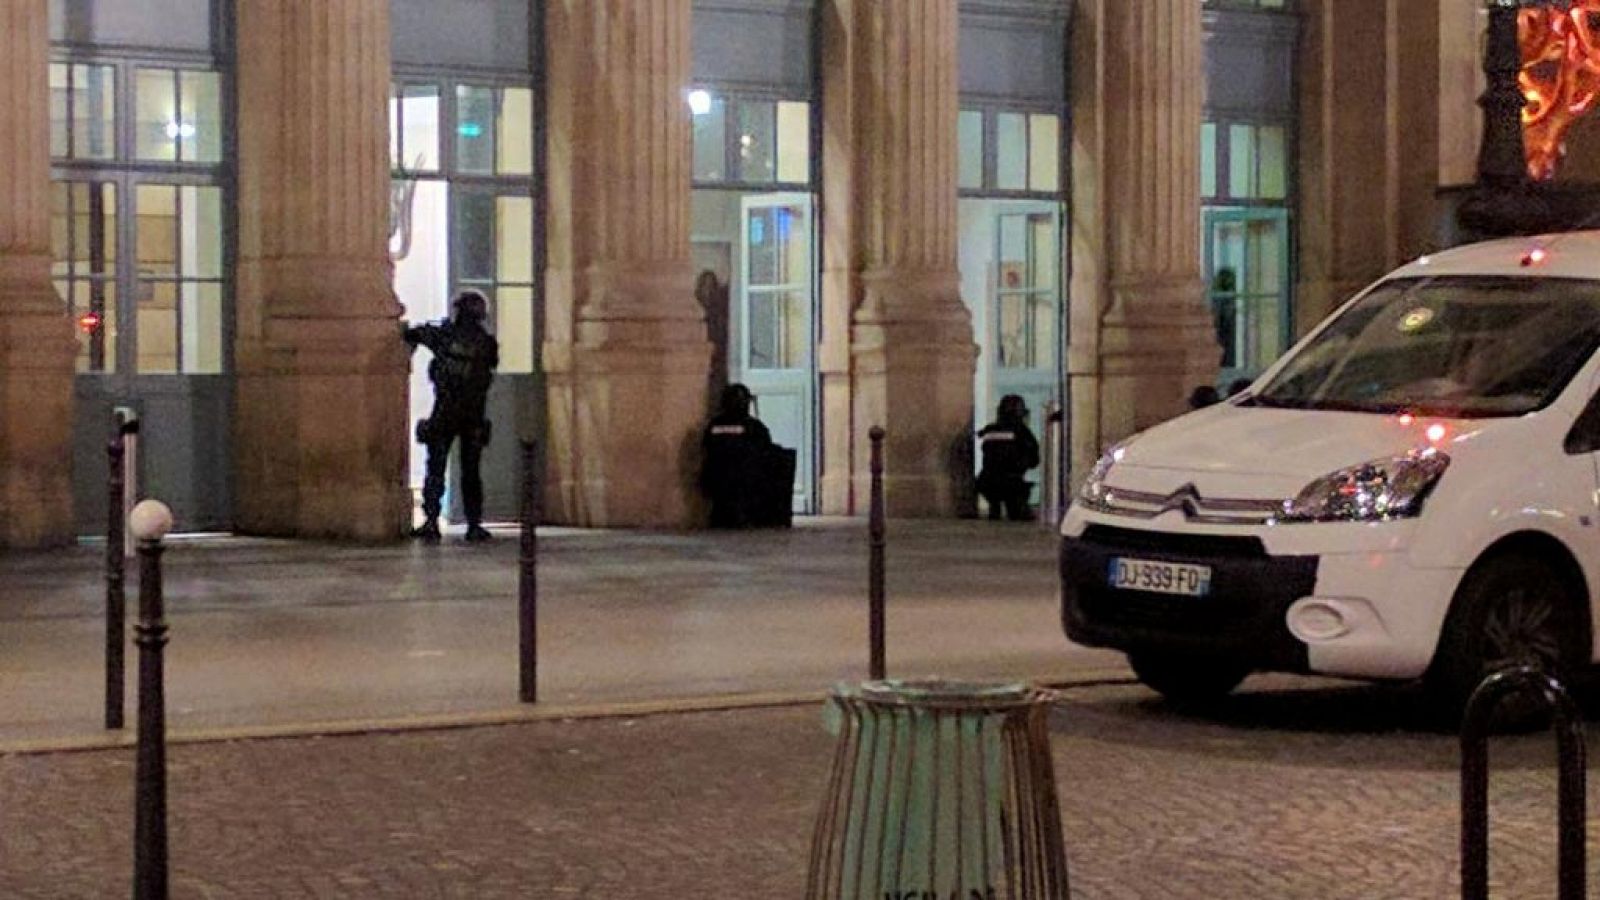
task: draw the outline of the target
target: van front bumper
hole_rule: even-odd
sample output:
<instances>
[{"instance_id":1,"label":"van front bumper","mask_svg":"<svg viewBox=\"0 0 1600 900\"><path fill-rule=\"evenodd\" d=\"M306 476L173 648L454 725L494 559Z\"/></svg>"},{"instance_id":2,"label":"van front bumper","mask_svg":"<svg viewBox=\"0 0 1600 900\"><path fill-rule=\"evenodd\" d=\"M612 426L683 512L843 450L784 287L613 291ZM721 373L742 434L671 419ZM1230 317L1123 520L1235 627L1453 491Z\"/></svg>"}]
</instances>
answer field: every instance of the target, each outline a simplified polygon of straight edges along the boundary
<instances>
[{"instance_id":1,"label":"van front bumper","mask_svg":"<svg viewBox=\"0 0 1600 900\"><path fill-rule=\"evenodd\" d=\"M1390 523L1394 528L1339 525L1280 528L1254 533L1246 529L1204 532L1176 523L1136 522L1074 510L1064 527L1060 554L1062 623L1068 637L1079 644L1123 650L1213 655L1262 671L1307 672L1357 678L1408 679L1423 675L1431 662L1449 605L1463 572L1454 568L1418 568L1405 550L1411 523ZM1118 556L1210 566L1212 570L1211 590L1207 597L1174 596L1113 588L1108 583L1109 561Z\"/></svg>"},{"instance_id":2,"label":"van front bumper","mask_svg":"<svg viewBox=\"0 0 1600 900\"><path fill-rule=\"evenodd\" d=\"M1081 537L1063 539L1060 554L1063 624L1068 637L1079 644L1129 651L1176 652L1209 656L1243 664L1255 670L1309 672L1307 645L1292 634L1287 625L1288 610L1297 600L1314 593L1318 564L1316 556L1269 556L1260 540L1249 536L1176 534L1091 525ZM1212 572L1210 592L1204 597L1179 596L1114 588L1107 583L1111 560L1121 557L1209 566Z\"/></svg>"}]
</instances>

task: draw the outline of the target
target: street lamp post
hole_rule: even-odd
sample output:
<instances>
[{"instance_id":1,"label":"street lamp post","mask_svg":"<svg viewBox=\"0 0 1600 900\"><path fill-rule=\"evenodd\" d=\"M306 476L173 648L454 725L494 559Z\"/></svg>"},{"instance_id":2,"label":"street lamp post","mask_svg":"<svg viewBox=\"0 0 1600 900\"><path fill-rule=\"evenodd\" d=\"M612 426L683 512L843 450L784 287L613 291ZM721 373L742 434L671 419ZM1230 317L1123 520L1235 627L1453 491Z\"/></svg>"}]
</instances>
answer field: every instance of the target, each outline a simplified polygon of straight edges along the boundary
<instances>
[{"instance_id":1,"label":"street lamp post","mask_svg":"<svg viewBox=\"0 0 1600 900\"><path fill-rule=\"evenodd\" d=\"M1478 102L1484 112L1476 181L1456 214L1462 236L1470 240L1532 234L1559 229L1561 217L1553 208L1551 192L1533 181L1528 172L1522 118L1526 101L1517 78L1523 66L1519 38L1519 16L1524 6L1539 4L1516 0L1487 0L1488 22L1482 63L1488 86Z\"/></svg>"}]
</instances>

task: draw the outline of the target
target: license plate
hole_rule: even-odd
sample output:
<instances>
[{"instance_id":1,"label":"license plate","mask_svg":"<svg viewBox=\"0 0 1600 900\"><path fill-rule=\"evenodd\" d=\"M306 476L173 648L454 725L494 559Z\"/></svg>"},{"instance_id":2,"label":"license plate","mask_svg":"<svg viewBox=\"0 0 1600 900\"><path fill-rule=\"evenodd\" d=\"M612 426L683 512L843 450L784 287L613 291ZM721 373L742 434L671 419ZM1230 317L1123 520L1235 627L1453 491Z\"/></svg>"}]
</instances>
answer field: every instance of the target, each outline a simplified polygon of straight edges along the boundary
<instances>
[{"instance_id":1,"label":"license plate","mask_svg":"<svg viewBox=\"0 0 1600 900\"><path fill-rule=\"evenodd\" d=\"M1211 567L1186 564L1118 557L1110 560L1107 583L1118 589L1198 597L1209 595L1212 572Z\"/></svg>"}]
</instances>

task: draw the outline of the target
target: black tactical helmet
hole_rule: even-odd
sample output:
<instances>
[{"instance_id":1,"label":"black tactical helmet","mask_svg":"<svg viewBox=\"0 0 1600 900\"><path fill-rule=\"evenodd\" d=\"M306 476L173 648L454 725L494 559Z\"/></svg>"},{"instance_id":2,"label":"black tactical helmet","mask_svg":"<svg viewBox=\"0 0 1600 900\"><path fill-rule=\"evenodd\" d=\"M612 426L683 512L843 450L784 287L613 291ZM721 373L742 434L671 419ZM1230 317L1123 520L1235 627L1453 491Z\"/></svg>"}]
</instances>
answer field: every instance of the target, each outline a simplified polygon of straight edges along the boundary
<instances>
[{"instance_id":1,"label":"black tactical helmet","mask_svg":"<svg viewBox=\"0 0 1600 900\"><path fill-rule=\"evenodd\" d=\"M1025 419L1029 413L1024 398L1015 394L1008 394L1001 399L998 409L997 417L1001 419Z\"/></svg>"},{"instance_id":2,"label":"black tactical helmet","mask_svg":"<svg viewBox=\"0 0 1600 900\"><path fill-rule=\"evenodd\" d=\"M720 402L720 411L724 414L742 416L747 415L754 400L754 395L745 385L738 383L728 385L723 391Z\"/></svg>"},{"instance_id":3,"label":"black tactical helmet","mask_svg":"<svg viewBox=\"0 0 1600 900\"><path fill-rule=\"evenodd\" d=\"M458 294L453 305L455 315L458 320L475 322L480 324L486 321L488 313L488 306L487 299L481 292L474 290L466 290Z\"/></svg>"}]
</instances>

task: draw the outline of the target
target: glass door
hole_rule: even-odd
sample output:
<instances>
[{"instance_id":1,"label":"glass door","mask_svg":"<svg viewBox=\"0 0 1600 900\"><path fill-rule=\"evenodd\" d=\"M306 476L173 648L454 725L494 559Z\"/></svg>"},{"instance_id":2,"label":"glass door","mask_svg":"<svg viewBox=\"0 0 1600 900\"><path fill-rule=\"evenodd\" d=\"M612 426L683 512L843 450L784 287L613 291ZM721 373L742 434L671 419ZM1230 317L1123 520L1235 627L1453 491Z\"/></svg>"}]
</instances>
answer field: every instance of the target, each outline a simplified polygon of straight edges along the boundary
<instances>
[{"instance_id":1,"label":"glass door","mask_svg":"<svg viewBox=\"0 0 1600 900\"><path fill-rule=\"evenodd\" d=\"M814 428L814 266L812 197L805 193L750 194L741 198L740 273L734 303L733 342L738 351L730 355L731 380L745 383L757 396L757 414L768 427L776 443L797 450L794 510L805 514L814 508L813 484L815 467Z\"/></svg>"},{"instance_id":2,"label":"glass door","mask_svg":"<svg viewBox=\"0 0 1600 900\"><path fill-rule=\"evenodd\" d=\"M1221 380L1224 386L1237 379L1256 377L1286 350L1293 334L1289 303L1289 229L1286 209L1207 209L1204 216L1206 273L1219 342L1223 349Z\"/></svg>"},{"instance_id":3,"label":"glass door","mask_svg":"<svg viewBox=\"0 0 1600 900\"><path fill-rule=\"evenodd\" d=\"M81 418L87 431L75 452L85 472L104 472L103 448L113 407L129 407L143 419L139 472L143 492L168 502L184 531L225 529L231 525L230 388L222 374L229 368L231 326L226 320L222 189L198 179L119 172L56 181L53 202L54 279L78 329L78 399L89 416ZM94 478L79 480L79 528L95 533L104 527L103 482Z\"/></svg>"}]
</instances>

